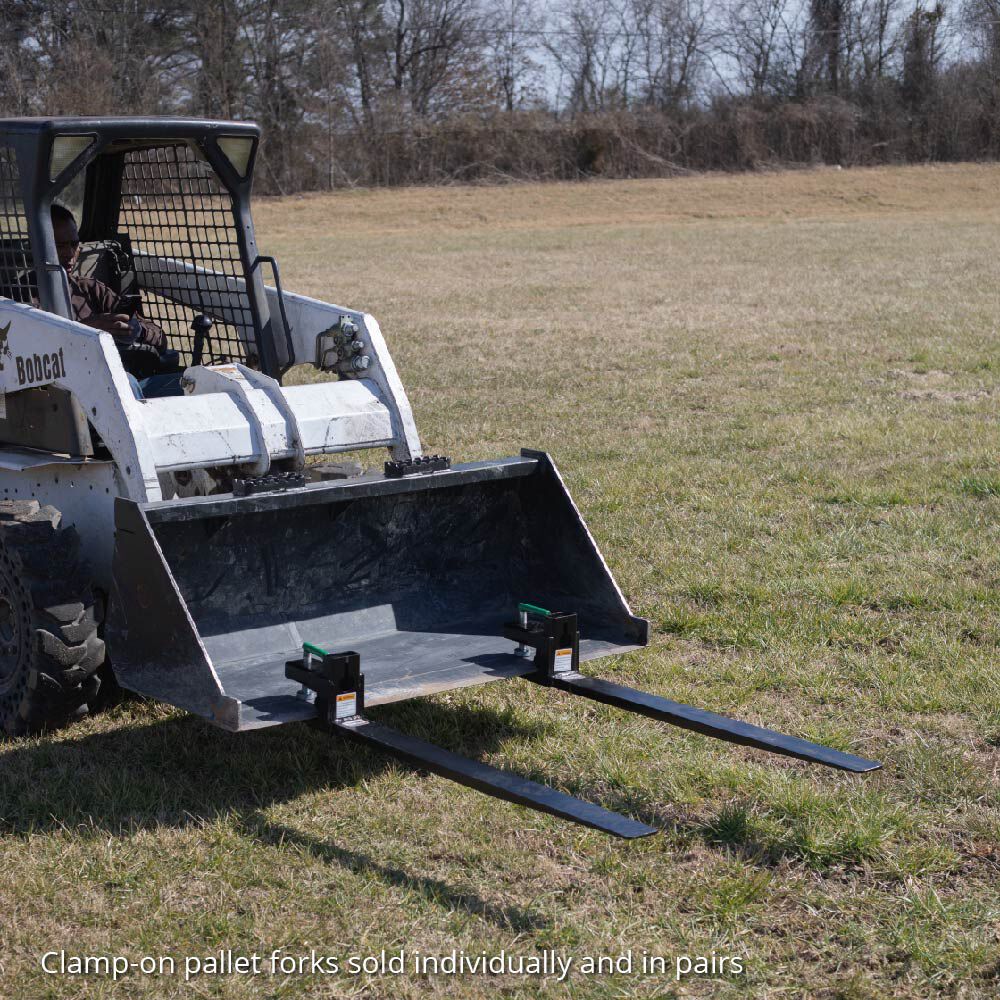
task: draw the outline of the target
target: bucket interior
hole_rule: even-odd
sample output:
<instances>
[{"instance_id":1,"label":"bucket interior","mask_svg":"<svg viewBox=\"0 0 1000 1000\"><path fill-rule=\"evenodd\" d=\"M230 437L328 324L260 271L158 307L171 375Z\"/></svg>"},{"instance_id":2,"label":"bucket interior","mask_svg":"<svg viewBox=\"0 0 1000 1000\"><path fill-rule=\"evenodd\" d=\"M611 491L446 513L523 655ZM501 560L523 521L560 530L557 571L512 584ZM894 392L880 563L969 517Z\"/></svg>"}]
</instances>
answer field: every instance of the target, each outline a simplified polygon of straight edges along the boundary
<instances>
[{"instance_id":1,"label":"bucket interior","mask_svg":"<svg viewBox=\"0 0 1000 1000\"><path fill-rule=\"evenodd\" d=\"M631 616L559 479L551 472L382 495L317 494L317 503L152 523L155 538L227 695L239 699L261 724L287 720L287 713L304 709L292 704L297 686L284 678L285 661L301 655L303 641L333 652L355 650L360 653L369 706L527 672L532 664L513 655L513 644L501 636L502 624L515 618L517 604L524 600L549 609L578 612L583 659L641 645L641 621Z\"/></svg>"}]
</instances>

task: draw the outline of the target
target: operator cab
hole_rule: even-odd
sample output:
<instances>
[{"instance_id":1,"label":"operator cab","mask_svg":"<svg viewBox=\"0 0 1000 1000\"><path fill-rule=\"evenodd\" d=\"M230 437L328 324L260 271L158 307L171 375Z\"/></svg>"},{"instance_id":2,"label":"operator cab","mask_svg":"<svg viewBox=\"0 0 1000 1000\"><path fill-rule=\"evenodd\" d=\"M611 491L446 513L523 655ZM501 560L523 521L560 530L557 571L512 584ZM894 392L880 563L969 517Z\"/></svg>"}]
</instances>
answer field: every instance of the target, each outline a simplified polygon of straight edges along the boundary
<instances>
[{"instance_id":1,"label":"operator cab","mask_svg":"<svg viewBox=\"0 0 1000 1000\"><path fill-rule=\"evenodd\" d=\"M0 296L37 303L42 310L73 319L69 288L56 252L50 213L53 202L69 207L79 223L81 245L77 274L96 278L124 297L132 310L164 329L174 355L165 362L178 368L236 361L279 380L293 359L288 323L271 318L261 267L274 260L258 255L250 210L250 192L260 130L254 124L174 118L37 118L0 120ZM10 394L0 424L0 442L86 456L93 453L85 418L66 391L47 385Z\"/></svg>"}]
</instances>

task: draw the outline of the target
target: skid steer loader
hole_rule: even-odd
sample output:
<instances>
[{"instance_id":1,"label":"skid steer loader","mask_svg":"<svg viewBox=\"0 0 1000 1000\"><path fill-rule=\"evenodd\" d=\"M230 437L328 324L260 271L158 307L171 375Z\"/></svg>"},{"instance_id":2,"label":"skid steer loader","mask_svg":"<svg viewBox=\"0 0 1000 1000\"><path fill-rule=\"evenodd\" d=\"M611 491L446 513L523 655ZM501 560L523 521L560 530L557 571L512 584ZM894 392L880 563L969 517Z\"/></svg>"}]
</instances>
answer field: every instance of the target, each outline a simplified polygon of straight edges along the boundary
<instances>
[{"instance_id":1,"label":"skid steer loader","mask_svg":"<svg viewBox=\"0 0 1000 1000\"><path fill-rule=\"evenodd\" d=\"M367 314L282 291L277 262L257 251L249 198L260 132L254 124L166 118L49 118L0 121L0 726L10 736L61 724L94 702L105 653L118 684L238 731L319 718L334 732L491 794L625 837L653 833L647 825L422 742L365 717L371 706L515 676L740 744L856 772L875 770L877 763L582 674L581 663L646 645L649 623L632 614L548 454L527 450L512 458L453 465L444 457L423 455L409 403L377 322ZM179 375L180 394L146 399L129 376L114 337L75 320L70 288L54 242L51 205L69 207L80 224L79 271L107 284L132 313L162 327L174 353L159 360ZM366 449L388 449L384 469L345 479L319 479L306 458ZM330 376L308 384L282 385L292 365L310 366Z\"/></svg>"}]
</instances>

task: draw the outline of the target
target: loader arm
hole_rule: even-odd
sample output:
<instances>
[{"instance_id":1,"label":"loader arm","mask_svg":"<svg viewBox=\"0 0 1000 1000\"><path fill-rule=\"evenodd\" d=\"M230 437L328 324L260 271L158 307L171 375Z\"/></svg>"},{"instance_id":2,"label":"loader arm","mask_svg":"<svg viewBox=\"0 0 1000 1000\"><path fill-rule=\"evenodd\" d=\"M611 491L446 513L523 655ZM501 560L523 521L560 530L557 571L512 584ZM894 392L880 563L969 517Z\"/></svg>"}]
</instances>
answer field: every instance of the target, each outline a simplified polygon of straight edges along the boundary
<instances>
[{"instance_id":1,"label":"loader arm","mask_svg":"<svg viewBox=\"0 0 1000 1000\"><path fill-rule=\"evenodd\" d=\"M57 499L67 524L77 525L98 585L110 591L112 538L91 526L112 524L111 506L116 495L145 504L174 494L170 474L227 468L242 474L265 475L279 462L285 468L303 468L307 457L366 448L388 448L408 458L419 445L404 393L402 399L411 432L405 437L394 397L385 395L373 377L285 386L259 372L237 364L187 369L188 392L182 396L137 400L112 336L29 305L0 298L0 404L24 391L55 387L68 393L84 419L82 433L89 440L88 422L110 453L110 461L64 452L0 446L0 475L11 496L21 496L28 485L20 477L31 468L33 494ZM44 399L36 409L45 420ZM374 351L385 351L379 336Z\"/></svg>"},{"instance_id":2,"label":"loader arm","mask_svg":"<svg viewBox=\"0 0 1000 1000\"><path fill-rule=\"evenodd\" d=\"M276 325L287 321L289 327L278 335L288 342L291 354L289 365L317 366L317 338L347 317L358 326L361 355L367 359L367 366L359 372L334 369L345 386L354 382L363 384L367 398L384 405L389 421L389 432L374 435L369 428L353 433L349 430L331 436L324 448L314 439L305 448L307 454L331 453L362 448L386 446L396 459L407 459L421 455L421 444L407 395L378 323L371 315L298 294L278 291L274 286L264 286L272 320ZM241 330L240 334L246 344L252 343L252 327L239 328L239 304L245 296L243 280L181 261L137 253L134 262L140 286L144 275L156 275L159 281L167 273L172 279L168 288L158 288L158 294L185 305L201 304L207 296L214 306L206 312L212 319L227 322ZM334 408L352 412L365 398L356 390L327 390L326 397ZM178 466L171 461L169 468L191 468L191 463Z\"/></svg>"},{"instance_id":3,"label":"loader arm","mask_svg":"<svg viewBox=\"0 0 1000 1000\"><path fill-rule=\"evenodd\" d=\"M394 458L404 459L421 455L421 446L410 404L401 379L377 321L369 314L330 304L299 294L283 292L282 296L289 325L295 363L317 365L317 337L346 315L358 325L365 355L371 358L371 366L364 371L364 377L376 384L382 398L388 402L393 420L394 443L391 450ZM279 293L275 287L264 286L273 315L280 314Z\"/></svg>"}]
</instances>

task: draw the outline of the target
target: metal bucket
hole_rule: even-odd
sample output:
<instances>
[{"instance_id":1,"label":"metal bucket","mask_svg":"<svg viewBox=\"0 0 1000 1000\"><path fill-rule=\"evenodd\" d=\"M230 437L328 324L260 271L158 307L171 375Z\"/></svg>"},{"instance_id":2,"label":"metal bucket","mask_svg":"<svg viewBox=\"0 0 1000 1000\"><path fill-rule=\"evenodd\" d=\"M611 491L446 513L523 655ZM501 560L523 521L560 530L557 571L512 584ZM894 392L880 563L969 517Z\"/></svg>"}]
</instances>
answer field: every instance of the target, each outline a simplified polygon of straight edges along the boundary
<instances>
[{"instance_id":1,"label":"metal bucket","mask_svg":"<svg viewBox=\"0 0 1000 1000\"><path fill-rule=\"evenodd\" d=\"M296 696L296 685L284 677L285 662L301 656L304 641L331 651L354 650L360 653L368 706L528 673L533 669L501 634L521 601L579 614L582 661L635 648L648 641L648 623L631 613L551 460L543 453L525 451L517 458L463 465L425 475L394 479L379 475L239 498L226 495L143 504L117 500L114 590L106 633L117 679L125 687L202 715L229 729L240 730L304 719L314 715L314 707Z\"/></svg>"}]
</instances>

